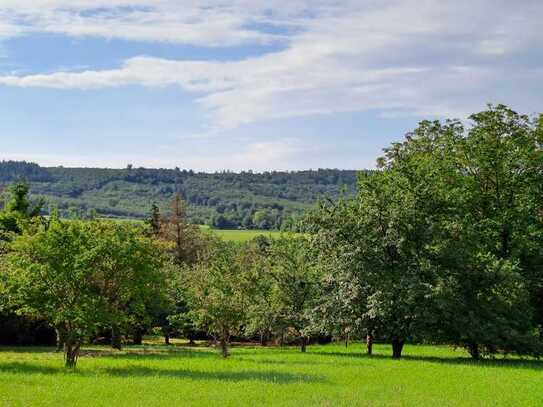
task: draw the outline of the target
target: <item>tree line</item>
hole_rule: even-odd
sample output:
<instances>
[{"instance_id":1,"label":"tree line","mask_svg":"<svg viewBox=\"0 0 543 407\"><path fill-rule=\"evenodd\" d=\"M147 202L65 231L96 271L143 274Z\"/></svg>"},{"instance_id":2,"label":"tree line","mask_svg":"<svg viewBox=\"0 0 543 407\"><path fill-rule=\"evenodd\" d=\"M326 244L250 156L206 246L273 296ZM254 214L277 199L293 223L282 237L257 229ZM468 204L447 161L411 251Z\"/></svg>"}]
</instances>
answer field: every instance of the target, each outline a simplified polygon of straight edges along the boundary
<instances>
[{"instance_id":1,"label":"tree line","mask_svg":"<svg viewBox=\"0 0 543 407\"><path fill-rule=\"evenodd\" d=\"M255 173L249 172L235 173L231 172L199 173L190 170L172 169L149 169L130 166L124 169L76 168L44 168L35 164L9 161L0 163L0 183L5 184L23 177L30 182L32 193L46 198L45 213L57 208L62 216L70 216L73 212L85 217L92 210L104 217L144 218L153 200L166 212L169 208L169 202L179 193L189 205L188 215L193 223L204 224L217 228L266 229L288 229L292 227L294 218L298 217L321 197L336 199L343 189L354 192L356 181L356 171L330 170Z\"/></svg>"},{"instance_id":2,"label":"tree line","mask_svg":"<svg viewBox=\"0 0 543 407\"><path fill-rule=\"evenodd\" d=\"M40 202L30 205L24 183L11 187L11 197L0 216L2 236L2 302L5 312L46 321L55 328L60 348L64 349L67 367L74 367L82 344L104 337L117 349L129 338L137 344L143 334L159 328L167 341L174 336L211 340L226 358L232 340L298 344L303 352L313 341L336 339L348 341L365 338L369 355L375 340L390 343L393 357L400 359L405 342L441 343L464 347L474 359L501 353L539 357L543 346L543 117L531 118L498 104L471 116L468 126L458 120L424 121L402 141L386 148L377 171L359 174L357 195L321 203L306 214L302 223L304 233L286 234L276 239L260 237L246 243L226 243L194 227L187 216L187 203L177 194L165 216L155 204L145 225L96 220L63 220L55 214L46 219L38 216Z\"/></svg>"}]
</instances>

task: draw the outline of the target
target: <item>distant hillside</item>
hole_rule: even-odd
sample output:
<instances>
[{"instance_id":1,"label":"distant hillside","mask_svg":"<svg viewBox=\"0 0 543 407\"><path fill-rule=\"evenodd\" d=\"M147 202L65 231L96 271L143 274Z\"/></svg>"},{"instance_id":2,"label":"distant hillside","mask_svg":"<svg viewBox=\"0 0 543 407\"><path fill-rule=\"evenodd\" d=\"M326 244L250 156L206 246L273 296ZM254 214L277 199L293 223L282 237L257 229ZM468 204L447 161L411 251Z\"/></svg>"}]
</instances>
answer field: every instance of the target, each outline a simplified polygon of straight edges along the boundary
<instances>
[{"instance_id":1,"label":"distant hillside","mask_svg":"<svg viewBox=\"0 0 543 407\"><path fill-rule=\"evenodd\" d=\"M64 168L45 168L28 162L0 162L0 185L6 185L20 178L30 181L33 194L45 197L49 208L57 207L65 214L75 211L85 213L95 209L99 216L137 218L146 217L153 202L157 202L163 212L167 212L169 204L176 193L180 193L190 205L190 217L194 223L211 225L218 228L279 229L312 205L320 198L336 199L343 191L348 194L354 193L356 186L356 171L332 170L257 173L247 172L196 173L192 171L176 169L149 169L128 167L124 169Z\"/></svg>"}]
</instances>

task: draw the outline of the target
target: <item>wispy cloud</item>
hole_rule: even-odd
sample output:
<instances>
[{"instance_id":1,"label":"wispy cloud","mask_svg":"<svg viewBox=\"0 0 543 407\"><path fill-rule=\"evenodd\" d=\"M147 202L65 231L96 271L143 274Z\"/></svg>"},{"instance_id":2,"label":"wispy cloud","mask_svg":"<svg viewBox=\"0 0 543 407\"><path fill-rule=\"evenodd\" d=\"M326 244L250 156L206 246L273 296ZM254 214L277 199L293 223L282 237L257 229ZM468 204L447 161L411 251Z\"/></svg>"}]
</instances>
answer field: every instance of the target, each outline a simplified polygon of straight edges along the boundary
<instances>
[{"instance_id":1,"label":"wispy cloud","mask_svg":"<svg viewBox=\"0 0 543 407\"><path fill-rule=\"evenodd\" d=\"M233 62L178 61L142 56L129 59L116 69L0 77L0 84L9 86L90 89L138 84L149 87L178 86L195 94L199 102L211 115L211 128L232 128L251 122L297 116L380 109L385 117L403 114L428 115L462 115L498 98L527 105L539 100L533 90L534 83L542 83L543 73L541 66L517 57L543 46L543 31L539 28L543 13L543 2L536 0L524 0L522 6L506 0L482 0L446 2L405 0L369 1L300 0L290 2L241 0L226 2L216 0L179 2L167 0L92 0L3 0L0 24L13 24L20 32L31 31L61 32L68 35L89 35L153 41L175 41L210 46L225 46L240 43L285 42L285 50ZM275 34L254 28L253 22L300 28L288 34Z\"/></svg>"},{"instance_id":2,"label":"wispy cloud","mask_svg":"<svg viewBox=\"0 0 543 407\"><path fill-rule=\"evenodd\" d=\"M186 1L168 0L27 0L3 0L0 6L0 37L14 36L37 32L56 33L72 36L88 36L143 41L160 41L208 46L227 46L248 43L267 43L283 40L283 35L258 28L260 24L275 24L284 21L279 17L274 17L276 13L288 17L287 25L297 24L297 18L304 9L303 2L294 1L290 4L282 4L275 2L235 0L226 2L220 0ZM277 9L272 16L268 11L274 8L274 3Z\"/></svg>"}]
</instances>

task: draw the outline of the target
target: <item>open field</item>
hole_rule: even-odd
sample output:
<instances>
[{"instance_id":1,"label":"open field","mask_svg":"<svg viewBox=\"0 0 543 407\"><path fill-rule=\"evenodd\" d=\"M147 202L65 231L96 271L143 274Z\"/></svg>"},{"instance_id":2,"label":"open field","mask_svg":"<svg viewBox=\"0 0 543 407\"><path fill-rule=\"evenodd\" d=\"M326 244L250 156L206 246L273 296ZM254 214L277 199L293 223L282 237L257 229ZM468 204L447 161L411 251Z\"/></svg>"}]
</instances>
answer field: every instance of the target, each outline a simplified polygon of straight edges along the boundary
<instances>
[{"instance_id":1,"label":"open field","mask_svg":"<svg viewBox=\"0 0 543 407\"><path fill-rule=\"evenodd\" d=\"M248 241L258 236L265 236L270 237L278 236L282 233L278 231L262 230L240 230L218 229L212 229L203 225L202 228L203 230L207 230L226 241L232 241L243 242Z\"/></svg>"},{"instance_id":2,"label":"open field","mask_svg":"<svg viewBox=\"0 0 543 407\"><path fill-rule=\"evenodd\" d=\"M213 234L227 241L241 242L245 242L250 240L258 236L275 237L279 236L282 232L275 230L257 230L227 229L215 229L205 225L199 225L200 229L204 231L208 231ZM142 222L141 220L133 219L127 219L117 218L113 221L124 223L135 223L137 224ZM103 218L106 219L112 220L109 218Z\"/></svg>"},{"instance_id":3,"label":"open field","mask_svg":"<svg viewBox=\"0 0 543 407\"><path fill-rule=\"evenodd\" d=\"M142 347L127 347L125 351L115 352L106 347L87 347L75 373L63 369L62 355L49 348L0 348L0 404L8 406L55 406L66 405L89 406L170 406L181 405L216 406L263 405L313 406L394 405L432 406L480 405L527 406L543 405L543 362L516 359L472 362L463 351L454 351L448 347L406 346L404 360L390 360L388 346L378 345L374 357L363 356L361 345L355 344L346 348L342 345L311 346L306 355L293 348L234 347L231 359L222 360L213 349L148 344Z\"/></svg>"}]
</instances>

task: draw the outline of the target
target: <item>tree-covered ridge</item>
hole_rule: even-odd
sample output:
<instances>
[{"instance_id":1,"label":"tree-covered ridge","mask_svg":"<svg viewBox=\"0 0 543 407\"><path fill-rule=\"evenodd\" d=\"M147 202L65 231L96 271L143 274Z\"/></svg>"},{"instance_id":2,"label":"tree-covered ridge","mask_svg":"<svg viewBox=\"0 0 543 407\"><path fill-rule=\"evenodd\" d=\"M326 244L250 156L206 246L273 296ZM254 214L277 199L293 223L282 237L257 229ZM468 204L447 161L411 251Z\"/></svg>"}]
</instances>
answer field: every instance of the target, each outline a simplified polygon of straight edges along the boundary
<instances>
[{"instance_id":1,"label":"tree-covered ridge","mask_svg":"<svg viewBox=\"0 0 543 407\"><path fill-rule=\"evenodd\" d=\"M71 168L44 168L32 163L8 161L0 163L0 182L5 184L23 178L30 182L32 193L46 198L48 208L57 207L64 214L75 211L82 215L94 209L100 216L141 218L146 215L152 203L156 202L163 211L168 210L168 204L178 192L189 203L189 216L194 223L207 224L220 228L273 229L288 227L293 217L298 217L306 209L322 198L335 199L343 193L352 194L356 188L356 171L324 169L293 172L239 173L228 172L206 173L196 173L191 170L134 168L130 165L125 169Z\"/></svg>"},{"instance_id":2,"label":"tree-covered ridge","mask_svg":"<svg viewBox=\"0 0 543 407\"><path fill-rule=\"evenodd\" d=\"M25 162L26 161L0 161L0 182L12 182L20 178L24 178L36 182L45 182L52 181L53 178L48 170L39 166L38 164Z\"/></svg>"}]
</instances>

